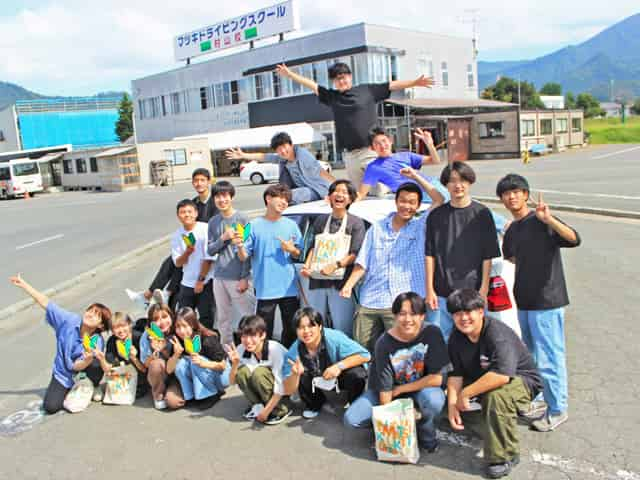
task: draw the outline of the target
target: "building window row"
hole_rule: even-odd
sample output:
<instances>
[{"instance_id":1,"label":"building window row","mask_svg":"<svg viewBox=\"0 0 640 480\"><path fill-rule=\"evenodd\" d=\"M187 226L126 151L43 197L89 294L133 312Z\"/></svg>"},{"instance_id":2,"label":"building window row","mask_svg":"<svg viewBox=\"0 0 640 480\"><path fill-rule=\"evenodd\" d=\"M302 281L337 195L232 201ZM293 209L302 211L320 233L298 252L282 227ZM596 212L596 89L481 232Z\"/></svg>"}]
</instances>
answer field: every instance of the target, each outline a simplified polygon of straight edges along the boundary
<instances>
[{"instance_id":1,"label":"building window row","mask_svg":"<svg viewBox=\"0 0 640 480\"><path fill-rule=\"evenodd\" d=\"M79 174L88 173L88 170L92 173L98 173L98 163L96 157L89 157L89 170L87 168L87 160L84 158L75 158L75 173ZM63 170L64 174L74 174L74 159L63 159Z\"/></svg>"},{"instance_id":2,"label":"building window row","mask_svg":"<svg viewBox=\"0 0 640 480\"><path fill-rule=\"evenodd\" d=\"M288 78L279 76L273 71L259 73L236 80L223 82L202 86L198 89L182 91L150 98L138 99L137 106L138 119L159 118L168 115L175 115L187 112L205 110L269 99L307 94L312 91ZM312 78L319 86L330 87L328 70L335 62L343 62L350 66L353 76L354 85L365 83L380 83L399 79L398 60L395 55L372 53L365 53L329 59L291 67L291 70L307 78ZM195 105L190 104L191 97L196 101Z\"/></svg>"},{"instance_id":3,"label":"building window row","mask_svg":"<svg viewBox=\"0 0 640 480\"><path fill-rule=\"evenodd\" d=\"M536 137L536 121L533 119L525 119L521 121L521 133L523 137ZM540 119L540 123L539 128L540 132L539 136L546 136L553 135L553 119ZM556 118L555 120L556 134L568 133L568 118ZM571 133L578 133L582 131L582 118L571 118Z\"/></svg>"}]
</instances>

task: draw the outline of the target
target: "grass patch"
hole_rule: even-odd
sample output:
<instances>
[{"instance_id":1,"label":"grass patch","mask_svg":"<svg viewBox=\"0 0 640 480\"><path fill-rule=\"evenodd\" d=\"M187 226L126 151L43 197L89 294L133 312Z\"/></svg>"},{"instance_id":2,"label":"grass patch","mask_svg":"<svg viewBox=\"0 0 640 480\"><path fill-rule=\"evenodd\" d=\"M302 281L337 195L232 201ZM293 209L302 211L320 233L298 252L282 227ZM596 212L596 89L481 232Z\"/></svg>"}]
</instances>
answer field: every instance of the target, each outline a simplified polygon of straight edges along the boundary
<instances>
[{"instance_id":1,"label":"grass patch","mask_svg":"<svg viewBox=\"0 0 640 480\"><path fill-rule=\"evenodd\" d=\"M622 124L620 118L589 119L585 120L585 131L590 134L589 142L592 144L609 144L632 143L640 143L640 116L627 117L626 122Z\"/></svg>"}]
</instances>

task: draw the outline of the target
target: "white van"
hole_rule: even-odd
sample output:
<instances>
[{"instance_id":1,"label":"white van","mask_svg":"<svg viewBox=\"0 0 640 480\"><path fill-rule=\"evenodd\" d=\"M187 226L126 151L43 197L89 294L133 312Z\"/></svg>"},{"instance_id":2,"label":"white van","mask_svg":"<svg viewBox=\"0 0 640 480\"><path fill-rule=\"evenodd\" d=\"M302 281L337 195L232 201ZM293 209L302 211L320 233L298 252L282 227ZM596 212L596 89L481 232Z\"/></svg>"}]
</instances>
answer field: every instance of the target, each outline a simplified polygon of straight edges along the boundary
<instances>
[{"instance_id":1,"label":"white van","mask_svg":"<svg viewBox=\"0 0 640 480\"><path fill-rule=\"evenodd\" d=\"M13 198L18 195L23 195L27 192L30 194L43 191L43 181L39 164L37 160L24 159L16 159L0 163L0 198L4 199Z\"/></svg>"}]
</instances>

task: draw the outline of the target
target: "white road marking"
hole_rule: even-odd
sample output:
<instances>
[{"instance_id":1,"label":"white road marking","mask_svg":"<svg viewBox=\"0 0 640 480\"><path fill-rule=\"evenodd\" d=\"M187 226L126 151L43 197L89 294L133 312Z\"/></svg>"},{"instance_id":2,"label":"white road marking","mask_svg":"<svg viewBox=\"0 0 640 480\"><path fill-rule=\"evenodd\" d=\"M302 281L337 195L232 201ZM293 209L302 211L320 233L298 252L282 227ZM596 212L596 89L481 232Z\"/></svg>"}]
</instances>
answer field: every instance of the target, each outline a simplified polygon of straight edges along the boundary
<instances>
[{"instance_id":1,"label":"white road marking","mask_svg":"<svg viewBox=\"0 0 640 480\"><path fill-rule=\"evenodd\" d=\"M587 462L572 459L564 458L560 456L543 453L533 450L531 456L533 462L552 467L568 474L588 474L600 478L610 480L640 480L640 475L634 472L619 469L614 472L607 472L600 470L594 465Z\"/></svg>"},{"instance_id":2,"label":"white road marking","mask_svg":"<svg viewBox=\"0 0 640 480\"><path fill-rule=\"evenodd\" d=\"M640 149L640 146L635 146L637 147L634 147L618 151L609 153L602 155L594 157L592 157L593 159L598 160L618 155L624 153Z\"/></svg>"},{"instance_id":3,"label":"white road marking","mask_svg":"<svg viewBox=\"0 0 640 480\"><path fill-rule=\"evenodd\" d=\"M616 195L611 194L595 193L573 192L553 190L537 189L534 191L538 192L564 195L575 196L594 197L607 198L629 200L640 200L640 196Z\"/></svg>"},{"instance_id":4,"label":"white road marking","mask_svg":"<svg viewBox=\"0 0 640 480\"><path fill-rule=\"evenodd\" d=\"M57 235L56 235L39 240L29 243L16 247L16 250L20 250L26 248L39 244L50 241L58 239L64 237L64 234L59 234Z\"/></svg>"}]
</instances>

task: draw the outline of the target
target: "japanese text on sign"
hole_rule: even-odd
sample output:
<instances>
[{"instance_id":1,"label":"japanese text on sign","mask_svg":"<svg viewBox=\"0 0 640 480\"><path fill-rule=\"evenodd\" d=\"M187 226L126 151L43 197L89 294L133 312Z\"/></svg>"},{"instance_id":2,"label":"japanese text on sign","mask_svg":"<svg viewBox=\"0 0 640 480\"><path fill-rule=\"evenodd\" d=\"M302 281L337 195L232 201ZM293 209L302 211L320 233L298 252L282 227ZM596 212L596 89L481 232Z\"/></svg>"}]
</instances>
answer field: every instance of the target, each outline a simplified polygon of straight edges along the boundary
<instances>
[{"instance_id":1,"label":"japanese text on sign","mask_svg":"<svg viewBox=\"0 0 640 480\"><path fill-rule=\"evenodd\" d=\"M178 61L214 52L264 38L295 30L298 26L298 17L294 4L294 0L289 0L266 8L193 31L179 35L174 38L174 47L175 57Z\"/></svg>"}]
</instances>

